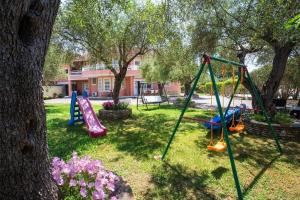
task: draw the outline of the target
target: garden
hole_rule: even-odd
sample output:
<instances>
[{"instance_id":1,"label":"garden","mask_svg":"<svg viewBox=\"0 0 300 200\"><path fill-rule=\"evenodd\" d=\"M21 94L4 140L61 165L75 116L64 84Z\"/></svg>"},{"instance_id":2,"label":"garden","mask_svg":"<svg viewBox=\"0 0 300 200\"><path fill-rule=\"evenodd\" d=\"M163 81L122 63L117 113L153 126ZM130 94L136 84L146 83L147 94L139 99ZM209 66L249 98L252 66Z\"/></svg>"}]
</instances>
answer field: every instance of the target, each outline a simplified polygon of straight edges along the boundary
<instances>
[{"instance_id":1,"label":"garden","mask_svg":"<svg viewBox=\"0 0 300 200\"><path fill-rule=\"evenodd\" d=\"M73 126L68 126L69 114L69 104L49 104L46 105L49 152L51 158L58 157L68 161L75 151L80 158L88 154L92 159L101 160L105 168L123 179L131 189L126 191L135 199L235 199L237 196L227 152L218 152L206 151L210 138L209 132L200 123L187 121L182 122L177 135L165 160L163 161L155 159L155 156L162 154L180 113L180 108L170 105L150 106L148 110L144 107L136 108L132 106L132 116L126 120L102 121L108 130L106 136L94 139L89 137L84 123ZM295 141L280 140L284 153L280 155L276 150L274 139L246 133L242 135L234 134L230 135L234 155L242 189L245 199L297 199L300 194L300 166L300 143ZM186 112L186 116L193 117L209 118L209 112L197 109L191 108ZM77 199L82 198L77 190L77 196L72 193L65 193L65 199ZM100 103L93 105L95 111L101 109Z\"/></svg>"},{"instance_id":2,"label":"garden","mask_svg":"<svg viewBox=\"0 0 300 200\"><path fill-rule=\"evenodd\" d=\"M300 199L300 45L300 5L298 1L215 0L211 1L187 0L125 0L112 1L104 0L15 0L11 1L1 1L0 10L0 199L68 200L87 199L100 200L205 199Z\"/></svg>"}]
</instances>

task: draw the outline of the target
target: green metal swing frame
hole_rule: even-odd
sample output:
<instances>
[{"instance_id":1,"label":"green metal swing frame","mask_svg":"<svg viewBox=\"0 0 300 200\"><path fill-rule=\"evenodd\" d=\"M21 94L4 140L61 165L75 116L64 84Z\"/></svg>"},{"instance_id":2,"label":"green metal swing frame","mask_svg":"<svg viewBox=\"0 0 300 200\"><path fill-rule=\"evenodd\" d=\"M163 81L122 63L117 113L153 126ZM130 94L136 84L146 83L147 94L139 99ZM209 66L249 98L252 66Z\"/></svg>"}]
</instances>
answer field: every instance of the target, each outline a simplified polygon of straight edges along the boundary
<instances>
[{"instance_id":1,"label":"green metal swing frame","mask_svg":"<svg viewBox=\"0 0 300 200\"><path fill-rule=\"evenodd\" d=\"M255 95L254 99L259 106L268 124L268 126L276 143L277 150L281 155L282 151L277 135L274 130L274 129L271 125L270 119L268 116L264 107L262 99L258 92L250 75L245 65L232 61L227 60L222 58L215 57L204 54L203 57L203 61L199 68L194 81L193 85L189 94L186 100L183 108L171 135L167 144L163 152L161 159L164 160L180 124L187 109L192 96L200 79L200 77L203 72L206 65L208 66L208 68L216 100L219 114L221 119L221 122L224 133L225 140L227 144L227 149L234 179L238 197L239 200L243 200L243 195L239 181L238 175L231 146L229 135L225 120L225 117L229 109L237 89L241 81L241 73L238 73L238 79L234 88L234 90L230 98L230 99L224 114L223 112L220 101L219 93L216 82L214 74L213 67L211 63L212 60L220 62L225 64L229 64L238 68L240 68L240 72L245 73L244 75L249 81L250 85L253 90Z\"/></svg>"}]
</instances>

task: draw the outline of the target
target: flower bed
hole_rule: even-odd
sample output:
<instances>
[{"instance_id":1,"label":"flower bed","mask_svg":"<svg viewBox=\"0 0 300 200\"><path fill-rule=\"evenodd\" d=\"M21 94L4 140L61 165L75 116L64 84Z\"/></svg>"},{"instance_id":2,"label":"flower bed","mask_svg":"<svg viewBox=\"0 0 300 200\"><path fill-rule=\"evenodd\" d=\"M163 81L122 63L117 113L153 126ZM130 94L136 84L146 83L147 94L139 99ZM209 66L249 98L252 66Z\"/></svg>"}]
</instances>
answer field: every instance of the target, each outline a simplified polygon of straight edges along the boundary
<instances>
[{"instance_id":1,"label":"flower bed","mask_svg":"<svg viewBox=\"0 0 300 200\"><path fill-rule=\"evenodd\" d=\"M105 109L99 110L99 115L101 119L116 120L121 119L125 119L129 118L132 114L132 110L129 108L125 110L103 110Z\"/></svg>"},{"instance_id":2,"label":"flower bed","mask_svg":"<svg viewBox=\"0 0 300 200\"><path fill-rule=\"evenodd\" d=\"M115 104L112 102L106 102L102 104L103 108L104 109L99 110L99 115L101 119L116 120L129 118L132 114L132 112L131 108L128 108L128 103L123 103Z\"/></svg>"},{"instance_id":3,"label":"flower bed","mask_svg":"<svg viewBox=\"0 0 300 200\"><path fill-rule=\"evenodd\" d=\"M113 173L105 169L100 160L94 160L87 156L82 158L79 158L76 153L73 153L72 157L67 163L63 160L57 157L53 158L52 163L52 175L54 180L58 186L60 190L62 198L71 197L77 199L81 199L83 198L97 200L102 200L106 199L115 200L125 195L131 198L128 199L132 199L132 192L129 186L119 177Z\"/></svg>"}]
</instances>

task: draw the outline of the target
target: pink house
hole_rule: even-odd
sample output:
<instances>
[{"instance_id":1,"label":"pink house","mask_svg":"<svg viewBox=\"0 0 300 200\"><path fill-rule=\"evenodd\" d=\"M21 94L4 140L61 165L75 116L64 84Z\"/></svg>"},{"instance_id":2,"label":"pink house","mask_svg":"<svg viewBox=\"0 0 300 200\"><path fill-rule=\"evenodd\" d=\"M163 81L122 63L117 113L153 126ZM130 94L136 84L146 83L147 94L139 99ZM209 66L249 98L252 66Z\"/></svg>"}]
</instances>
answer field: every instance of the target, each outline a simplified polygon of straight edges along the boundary
<instances>
[{"instance_id":1,"label":"pink house","mask_svg":"<svg viewBox=\"0 0 300 200\"><path fill-rule=\"evenodd\" d=\"M68 68L68 94L71 94L72 90L77 90L80 95L83 90L87 90L90 96L100 97L111 96L112 91L114 86L114 75L110 70L106 69L104 64L96 64L90 65L87 60L83 59L78 59L73 62L73 66ZM145 81L141 75L139 68L142 62L142 57L138 55L130 64L126 76L123 82L121 87L120 96L138 96L138 81L145 82ZM180 84L176 82L172 83L169 83L165 85L166 92L170 95L178 95L180 92ZM150 94L156 94L158 91L158 87L156 83L149 83L144 91ZM112 65L117 67L118 60L112 60Z\"/></svg>"}]
</instances>

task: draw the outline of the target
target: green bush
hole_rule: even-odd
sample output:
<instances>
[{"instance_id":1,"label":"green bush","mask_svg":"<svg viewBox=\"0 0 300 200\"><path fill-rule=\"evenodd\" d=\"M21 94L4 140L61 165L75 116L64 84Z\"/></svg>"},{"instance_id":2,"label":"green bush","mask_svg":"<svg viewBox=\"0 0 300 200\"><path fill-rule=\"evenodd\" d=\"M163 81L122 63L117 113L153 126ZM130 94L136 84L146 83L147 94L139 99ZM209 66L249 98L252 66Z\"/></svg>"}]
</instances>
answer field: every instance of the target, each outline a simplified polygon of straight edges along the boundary
<instances>
[{"instance_id":1,"label":"green bush","mask_svg":"<svg viewBox=\"0 0 300 200\"><path fill-rule=\"evenodd\" d=\"M58 95L58 98L64 98L64 93L63 95L62 93Z\"/></svg>"},{"instance_id":2,"label":"green bush","mask_svg":"<svg viewBox=\"0 0 300 200\"><path fill-rule=\"evenodd\" d=\"M129 103L123 102L121 102L117 104L114 104L114 110L124 110L128 109Z\"/></svg>"},{"instance_id":3,"label":"green bush","mask_svg":"<svg viewBox=\"0 0 300 200\"><path fill-rule=\"evenodd\" d=\"M289 124L293 121L292 120L289 115L290 114L278 112L271 120L272 123L283 124ZM264 122L268 122L266 121L264 116L260 114L255 114L250 118L255 120L257 121Z\"/></svg>"},{"instance_id":4,"label":"green bush","mask_svg":"<svg viewBox=\"0 0 300 200\"><path fill-rule=\"evenodd\" d=\"M284 113L282 113L278 112L275 116L273 120L278 123L283 124L289 124L293 121L292 120L289 115L290 114Z\"/></svg>"},{"instance_id":5,"label":"green bush","mask_svg":"<svg viewBox=\"0 0 300 200\"><path fill-rule=\"evenodd\" d=\"M175 104L175 105L180 107L184 106L184 104L186 100L183 98L177 98ZM194 101L190 101L188 105L190 107L195 107L195 105L196 105Z\"/></svg>"}]
</instances>

